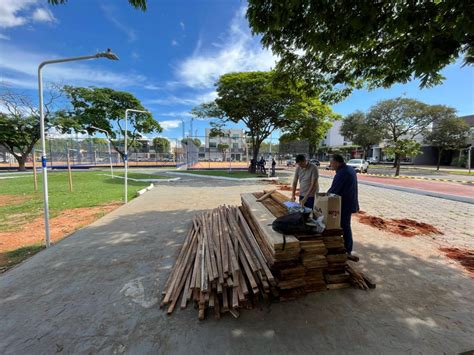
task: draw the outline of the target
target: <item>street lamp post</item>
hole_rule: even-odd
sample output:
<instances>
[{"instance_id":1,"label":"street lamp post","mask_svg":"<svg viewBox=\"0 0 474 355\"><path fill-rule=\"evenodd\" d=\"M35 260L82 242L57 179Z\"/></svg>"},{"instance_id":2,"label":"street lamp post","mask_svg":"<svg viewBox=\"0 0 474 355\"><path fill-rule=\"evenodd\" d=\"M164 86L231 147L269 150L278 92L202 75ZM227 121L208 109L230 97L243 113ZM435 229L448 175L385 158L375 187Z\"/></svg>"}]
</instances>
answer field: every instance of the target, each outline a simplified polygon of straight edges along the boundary
<instances>
[{"instance_id":1,"label":"street lamp post","mask_svg":"<svg viewBox=\"0 0 474 355\"><path fill-rule=\"evenodd\" d=\"M126 109L125 112L125 124L124 145L124 150L125 172L125 205L128 201L128 156L127 141L128 131L127 133L128 127L128 113L130 112L143 113L149 113L148 111L132 109Z\"/></svg>"},{"instance_id":2,"label":"street lamp post","mask_svg":"<svg viewBox=\"0 0 474 355\"><path fill-rule=\"evenodd\" d=\"M42 150L42 157L43 189L44 214L45 228L45 235L46 247L50 246L49 212L48 186L47 173L47 160L46 153L45 130L43 99L42 69L47 65L52 64L76 61L101 58L106 58L112 60L118 60L118 57L108 49L106 52L101 52L94 55L75 57L60 59L45 61L39 64L38 69L38 80L39 102L40 126L40 131Z\"/></svg>"},{"instance_id":3,"label":"street lamp post","mask_svg":"<svg viewBox=\"0 0 474 355\"><path fill-rule=\"evenodd\" d=\"M113 169L112 156L111 152L110 139L108 132L108 131L105 130L94 126L91 126L91 128L102 132L106 135L108 143L108 152L109 156L110 168L112 178L114 178Z\"/></svg>"}]
</instances>

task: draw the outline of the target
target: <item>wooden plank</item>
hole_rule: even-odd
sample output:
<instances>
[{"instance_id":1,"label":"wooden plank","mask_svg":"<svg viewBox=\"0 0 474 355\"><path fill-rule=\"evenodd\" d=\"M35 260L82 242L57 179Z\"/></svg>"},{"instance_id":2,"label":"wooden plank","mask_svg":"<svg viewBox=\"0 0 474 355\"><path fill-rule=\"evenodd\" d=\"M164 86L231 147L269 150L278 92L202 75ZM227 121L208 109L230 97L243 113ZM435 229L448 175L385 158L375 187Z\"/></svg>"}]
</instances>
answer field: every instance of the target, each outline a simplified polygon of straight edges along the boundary
<instances>
[{"instance_id":1,"label":"wooden plank","mask_svg":"<svg viewBox=\"0 0 474 355\"><path fill-rule=\"evenodd\" d=\"M276 189L275 189L273 190L272 190L263 194L263 195L256 200L257 202L261 202L266 199L270 197L272 194L272 193L276 192Z\"/></svg>"},{"instance_id":2,"label":"wooden plank","mask_svg":"<svg viewBox=\"0 0 474 355\"><path fill-rule=\"evenodd\" d=\"M275 231L270 227L275 218L264 206L256 202L255 195L246 193L241 195L242 203L248 209L258 228L261 232L269 246L274 250L283 250L283 235ZM285 249L300 248L298 239L294 236L288 235L286 238Z\"/></svg>"}]
</instances>

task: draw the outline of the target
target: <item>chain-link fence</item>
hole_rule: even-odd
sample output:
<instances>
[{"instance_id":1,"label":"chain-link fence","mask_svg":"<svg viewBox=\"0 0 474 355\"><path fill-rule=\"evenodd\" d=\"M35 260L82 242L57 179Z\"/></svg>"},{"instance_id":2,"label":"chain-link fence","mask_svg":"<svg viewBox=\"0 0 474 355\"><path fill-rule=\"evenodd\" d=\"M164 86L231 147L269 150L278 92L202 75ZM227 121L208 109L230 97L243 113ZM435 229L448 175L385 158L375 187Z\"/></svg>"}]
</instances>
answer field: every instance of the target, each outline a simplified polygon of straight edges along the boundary
<instances>
[{"instance_id":1,"label":"chain-link fence","mask_svg":"<svg viewBox=\"0 0 474 355\"><path fill-rule=\"evenodd\" d=\"M230 129L222 136L215 136L207 135L182 138L151 139L144 139L136 141L128 148L128 156L129 166L152 167L181 166L185 165L190 169L217 169L222 168L247 169L254 157L254 153L250 139L239 129ZM123 166L123 143L117 142L110 145L108 139L93 137L57 138L48 137L46 141L46 152L48 164L51 168L66 168L68 155L73 168L105 167L111 164L118 167ZM291 166L297 154L305 154L309 159L328 160L332 151L322 148L318 149L316 153L311 154L308 142L304 141L297 141L281 143L278 137L271 137L263 141L256 157L257 162L263 160L269 165L274 158L278 166ZM15 159L7 153L2 153L0 157L0 167L10 167L13 171L18 165ZM35 147L36 162L40 162L41 152L41 146L38 142ZM30 154L26 167L32 167L33 154Z\"/></svg>"}]
</instances>

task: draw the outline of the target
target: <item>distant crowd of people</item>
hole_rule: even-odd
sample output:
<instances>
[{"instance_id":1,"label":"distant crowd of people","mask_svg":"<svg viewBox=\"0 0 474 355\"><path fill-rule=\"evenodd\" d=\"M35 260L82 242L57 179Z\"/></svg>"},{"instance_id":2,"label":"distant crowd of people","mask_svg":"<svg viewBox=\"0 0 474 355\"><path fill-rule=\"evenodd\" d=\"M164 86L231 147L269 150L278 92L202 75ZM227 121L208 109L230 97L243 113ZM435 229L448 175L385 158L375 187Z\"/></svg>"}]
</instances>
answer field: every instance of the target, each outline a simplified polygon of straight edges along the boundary
<instances>
[{"instance_id":1,"label":"distant crowd of people","mask_svg":"<svg viewBox=\"0 0 474 355\"><path fill-rule=\"evenodd\" d=\"M251 170L252 166L256 166L256 172L262 174L267 174L267 171L266 166L267 162L262 155L260 159L261 160L251 159L251 163L249 167L249 170ZM274 158L272 156L271 169L271 174L269 174L273 177L275 176L276 162Z\"/></svg>"}]
</instances>

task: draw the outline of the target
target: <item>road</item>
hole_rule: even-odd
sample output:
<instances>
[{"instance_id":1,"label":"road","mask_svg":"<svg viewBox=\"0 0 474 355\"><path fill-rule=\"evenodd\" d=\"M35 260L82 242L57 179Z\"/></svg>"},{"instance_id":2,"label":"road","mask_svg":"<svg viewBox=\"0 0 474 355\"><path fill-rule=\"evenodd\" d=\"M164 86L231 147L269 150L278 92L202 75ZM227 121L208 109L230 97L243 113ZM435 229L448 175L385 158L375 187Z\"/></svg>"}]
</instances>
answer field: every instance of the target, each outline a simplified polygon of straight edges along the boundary
<instances>
[{"instance_id":1,"label":"road","mask_svg":"<svg viewBox=\"0 0 474 355\"><path fill-rule=\"evenodd\" d=\"M470 203L474 203L474 185L470 184L446 182L438 181L420 180L408 178L399 178L381 177L362 174L358 174L358 181L360 184L364 184L409 192L452 200ZM333 178L334 172L321 169L320 174L322 177Z\"/></svg>"}]
</instances>

